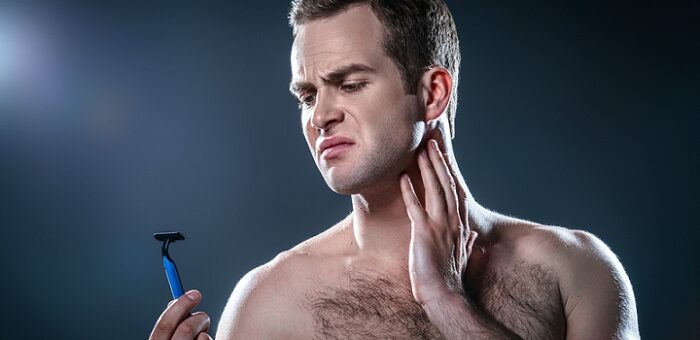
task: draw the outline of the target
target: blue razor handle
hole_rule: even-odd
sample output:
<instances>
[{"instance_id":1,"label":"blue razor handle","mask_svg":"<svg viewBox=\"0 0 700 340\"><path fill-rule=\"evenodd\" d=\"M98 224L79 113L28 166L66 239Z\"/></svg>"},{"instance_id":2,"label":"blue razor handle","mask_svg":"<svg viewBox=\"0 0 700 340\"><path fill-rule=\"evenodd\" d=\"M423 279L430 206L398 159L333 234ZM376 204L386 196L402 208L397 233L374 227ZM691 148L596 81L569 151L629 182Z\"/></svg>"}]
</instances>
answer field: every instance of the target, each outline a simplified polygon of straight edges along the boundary
<instances>
[{"instance_id":1,"label":"blue razor handle","mask_svg":"<svg viewBox=\"0 0 700 340\"><path fill-rule=\"evenodd\" d=\"M163 263L165 270L166 276L169 284L173 299L177 299L184 294L182 285L177 268L174 262L167 256L163 256Z\"/></svg>"},{"instance_id":2,"label":"blue razor handle","mask_svg":"<svg viewBox=\"0 0 700 340\"><path fill-rule=\"evenodd\" d=\"M181 280L176 265L168 253L169 245L178 240L185 240L184 236L178 232L162 232L160 233L155 233L154 237L158 240L163 242L162 249L162 256L163 264L167 279L173 299L176 299L182 296L184 292Z\"/></svg>"}]
</instances>

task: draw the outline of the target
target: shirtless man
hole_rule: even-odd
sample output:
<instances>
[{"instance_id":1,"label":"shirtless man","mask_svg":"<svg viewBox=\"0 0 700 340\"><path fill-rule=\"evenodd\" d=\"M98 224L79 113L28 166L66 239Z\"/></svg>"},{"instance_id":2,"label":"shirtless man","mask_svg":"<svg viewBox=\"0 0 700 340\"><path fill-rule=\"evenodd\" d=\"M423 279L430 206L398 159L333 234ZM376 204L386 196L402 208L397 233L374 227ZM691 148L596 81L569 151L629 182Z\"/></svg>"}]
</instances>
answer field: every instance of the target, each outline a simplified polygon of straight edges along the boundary
<instances>
[{"instance_id":1,"label":"shirtless man","mask_svg":"<svg viewBox=\"0 0 700 340\"><path fill-rule=\"evenodd\" d=\"M631 284L618 259L604 243L589 233L507 217L481 207L470 193L452 151L459 59L458 39L451 15L442 0L383 1L294 0L290 17L294 30L291 90L300 100L302 126L310 151L325 181L332 190L352 197L353 212L334 226L246 274L236 286L219 322L217 339L632 339L639 338L636 307ZM202 296L193 290L193 300L184 297L170 303L153 330L152 339L208 339L209 318L201 312L190 314Z\"/></svg>"}]
</instances>

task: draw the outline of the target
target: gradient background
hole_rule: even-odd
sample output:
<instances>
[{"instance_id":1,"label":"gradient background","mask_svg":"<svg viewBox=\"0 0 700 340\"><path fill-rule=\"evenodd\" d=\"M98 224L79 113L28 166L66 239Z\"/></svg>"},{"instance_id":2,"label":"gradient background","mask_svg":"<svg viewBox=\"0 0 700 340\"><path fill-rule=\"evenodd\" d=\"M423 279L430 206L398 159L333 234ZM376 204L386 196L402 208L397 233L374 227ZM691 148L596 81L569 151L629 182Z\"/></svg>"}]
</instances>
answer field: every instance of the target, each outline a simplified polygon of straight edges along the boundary
<instances>
[{"instance_id":1,"label":"gradient background","mask_svg":"<svg viewBox=\"0 0 700 340\"><path fill-rule=\"evenodd\" d=\"M188 239L171 247L186 289L197 288L205 294L201 306L216 323L233 286L247 271L331 225L351 211L350 200L329 190L316 169L302 136L296 102L288 92L291 34L286 21L287 1L232 4L73 4L30 6L4 2L0 6L0 244L3 339L144 339L170 297L160 260L160 245L151 237L154 231L180 230ZM698 282L697 223L690 213L698 209L698 130L699 103L698 2L653 4L600 1L533 3L512 0L481 3L449 1L460 33L463 57L455 153L473 194L485 206L506 214L545 223L589 230L606 242L621 259L635 288L642 337L650 339L690 338L700 325Z\"/></svg>"}]
</instances>

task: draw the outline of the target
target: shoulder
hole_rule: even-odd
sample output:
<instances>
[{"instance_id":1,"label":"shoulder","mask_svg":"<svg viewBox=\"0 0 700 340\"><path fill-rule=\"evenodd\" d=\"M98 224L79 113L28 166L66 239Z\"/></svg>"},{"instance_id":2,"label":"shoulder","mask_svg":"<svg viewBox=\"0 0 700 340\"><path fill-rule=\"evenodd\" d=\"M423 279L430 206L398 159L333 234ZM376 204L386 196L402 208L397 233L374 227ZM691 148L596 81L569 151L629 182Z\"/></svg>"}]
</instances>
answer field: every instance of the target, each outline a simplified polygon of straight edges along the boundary
<instances>
[{"instance_id":1,"label":"shoulder","mask_svg":"<svg viewBox=\"0 0 700 340\"><path fill-rule=\"evenodd\" d=\"M608 267L615 270L621 269L621 265L616 256L608 246L595 235L587 231L570 229L558 226L551 226L527 222L507 225L508 230L504 238L507 245L512 248L516 256L531 262L537 262L564 270L578 264L595 265L599 267Z\"/></svg>"},{"instance_id":2,"label":"shoulder","mask_svg":"<svg viewBox=\"0 0 700 340\"><path fill-rule=\"evenodd\" d=\"M584 278L594 275L607 275L616 279L627 278L621 262L608 245L595 235L587 231L568 229L563 227L538 225L532 228L528 235L522 237L521 247L528 250L530 255L556 269L559 274L561 284L575 284L589 281Z\"/></svg>"},{"instance_id":3,"label":"shoulder","mask_svg":"<svg viewBox=\"0 0 700 340\"><path fill-rule=\"evenodd\" d=\"M531 224L527 226L515 241L517 251L529 261L541 263L553 269L556 274L565 314L567 318L569 338L573 338L585 334L591 338L638 338L637 312L635 300L631 283L621 263L610 247L592 233L581 230L574 230L561 227ZM591 327L596 330L597 334L591 333Z\"/></svg>"},{"instance_id":4,"label":"shoulder","mask_svg":"<svg viewBox=\"0 0 700 340\"><path fill-rule=\"evenodd\" d=\"M520 229L508 237L510 245L518 258L522 258L526 261L542 264L555 270L558 274L561 284L570 284L575 286L588 281L588 277L599 275L606 275L618 279L627 278L622 264L610 248L599 238L588 231L569 229L563 227L542 225L529 222L518 227Z\"/></svg>"},{"instance_id":5,"label":"shoulder","mask_svg":"<svg viewBox=\"0 0 700 340\"><path fill-rule=\"evenodd\" d=\"M298 307L299 292L304 280L303 269L304 254L296 251L289 250L279 254L272 260L250 271L239 280L232 292L221 317L217 331L216 339L276 338L277 332L285 332L280 327L285 324L291 324L292 318L300 313L288 313Z\"/></svg>"},{"instance_id":6,"label":"shoulder","mask_svg":"<svg viewBox=\"0 0 700 340\"><path fill-rule=\"evenodd\" d=\"M222 315L217 331L217 339L278 338L280 334L287 334L296 330L282 329L287 325L299 324L305 316L303 303L305 298L318 284L318 278L323 275L323 268L332 244L342 235L341 224L336 225L288 250L282 252L268 262L250 271L240 279L233 290Z\"/></svg>"}]
</instances>

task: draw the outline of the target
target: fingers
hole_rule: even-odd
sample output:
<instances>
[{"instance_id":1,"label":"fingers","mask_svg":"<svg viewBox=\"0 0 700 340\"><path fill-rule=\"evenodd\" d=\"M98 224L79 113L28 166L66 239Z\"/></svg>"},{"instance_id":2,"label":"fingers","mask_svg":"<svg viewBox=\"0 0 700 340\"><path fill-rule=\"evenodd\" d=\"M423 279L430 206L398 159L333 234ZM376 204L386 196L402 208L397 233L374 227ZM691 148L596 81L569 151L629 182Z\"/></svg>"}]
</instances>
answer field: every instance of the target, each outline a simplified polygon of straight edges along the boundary
<instances>
[{"instance_id":1,"label":"fingers","mask_svg":"<svg viewBox=\"0 0 700 340\"><path fill-rule=\"evenodd\" d=\"M445 205L445 190L438 177L433 166L432 156L429 151L424 149L419 152L418 163L425 190L425 198L426 210L433 219L438 221L442 221L442 218L447 212Z\"/></svg>"},{"instance_id":2,"label":"fingers","mask_svg":"<svg viewBox=\"0 0 700 340\"><path fill-rule=\"evenodd\" d=\"M473 248L474 243L479 234L475 231L468 231L467 232L465 228L465 236L461 237L464 242L462 242L461 256L460 263L460 274L464 275L466 271L468 260L470 258Z\"/></svg>"},{"instance_id":3,"label":"fingers","mask_svg":"<svg viewBox=\"0 0 700 340\"><path fill-rule=\"evenodd\" d=\"M467 247L467 258L470 257L472 252L474 243L478 235L479 234L475 231L471 231L470 234L470 238Z\"/></svg>"},{"instance_id":4,"label":"fingers","mask_svg":"<svg viewBox=\"0 0 700 340\"><path fill-rule=\"evenodd\" d=\"M198 305L201 300L201 293L195 290L191 290L184 295L177 299L172 301L161 315L158 320L149 338L152 340L171 339L182 322L190 316L190 312ZM193 322L201 321L201 317L199 315L196 320L187 322L188 325ZM191 339L199 332L193 334L190 338Z\"/></svg>"},{"instance_id":5,"label":"fingers","mask_svg":"<svg viewBox=\"0 0 700 340\"><path fill-rule=\"evenodd\" d=\"M213 340L213 338L209 335L207 333L201 332L203 333L199 333L198 338L197 336L196 340Z\"/></svg>"},{"instance_id":6,"label":"fingers","mask_svg":"<svg viewBox=\"0 0 700 340\"><path fill-rule=\"evenodd\" d=\"M208 315L202 312L194 313L179 324L173 336L173 339L179 339L188 340L195 339L196 335L198 340L202 336L199 336L208 329L210 324L210 319Z\"/></svg>"},{"instance_id":7,"label":"fingers","mask_svg":"<svg viewBox=\"0 0 700 340\"><path fill-rule=\"evenodd\" d=\"M451 226L458 226L463 222L460 216L459 201L456 184L450 169L435 140L431 139L427 144L425 149L419 151L417 161L419 168L425 191L425 210L433 220L446 222ZM409 190L413 194L412 201L415 196L415 190ZM457 230L452 230L456 236ZM404 190L403 182L402 184L402 190Z\"/></svg>"},{"instance_id":8,"label":"fingers","mask_svg":"<svg viewBox=\"0 0 700 340\"><path fill-rule=\"evenodd\" d=\"M417 223L423 221L425 217L425 211L421 205L416 195L412 184L408 175L405 174L401 176L400 184L402 195L409 217L413 223Z\"/></svg>"},{"instance_id":9,"label":"fingers","mask_svg":"<svg viewBox=\"0 0 700 340\"><path fill-rule=\"evenodd\" d=\"M466 257L466 248L468 241L469 234L467 229L461 226L460 227L459 235L459 240L455 252L454 257L457 264L457 268L460 270L462 269L462 265L465 261Z\"/></svg>"},{"instance_id":10,"label":"fingers","mask_svg":"<svg viewBox=\"0 0 700 340\"><path fill-rule=\"evenodd\" d=\"M429 150L430 158L435 172L441 186L444 200L448 215L450 218L450 223L456 225L460 223L458 207L458 199L456 189L456 184L436 141L434 140L430 140L427 145Z\"/></svg>"}]
</instances>

